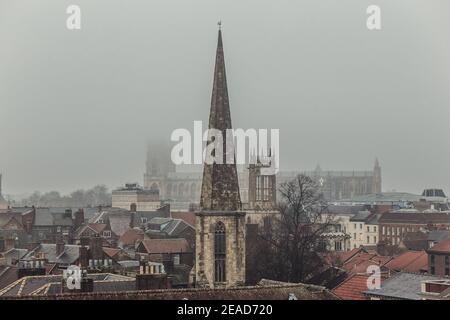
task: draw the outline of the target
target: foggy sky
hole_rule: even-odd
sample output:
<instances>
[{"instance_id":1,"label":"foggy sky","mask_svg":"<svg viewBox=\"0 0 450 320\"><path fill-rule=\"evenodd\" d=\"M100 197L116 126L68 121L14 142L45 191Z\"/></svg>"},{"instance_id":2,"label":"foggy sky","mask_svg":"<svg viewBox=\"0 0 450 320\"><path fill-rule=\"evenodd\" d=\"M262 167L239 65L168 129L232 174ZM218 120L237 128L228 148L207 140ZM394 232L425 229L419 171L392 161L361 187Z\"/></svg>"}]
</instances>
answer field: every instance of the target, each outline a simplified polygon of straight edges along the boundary
<instances>
[{"instance_id":1,"label":"foggy sky","mask_svg":"<svg viewBox=\"0 0 450 320\"><path fill-rule=\"evenodd\" d=\"M177 127L192 130L194 120L208 120L217 34L217 21L222 20L226 64L232 118L234 128L280 128L280 169L311 170L319 163L324 170L371 170L377 155L382 166L383 189L418 193L428 187L440 187L450 194L450 35L450 2L446 0L307 0L220 0L150 0L92 0L50 1L0 0L0 170L4 175L4 193L11 194L55 190L66 192L99 184L114 188L126 182L142 182L147 141L161 139L169 143L170 132ZM380 5L382 12L382 31L369 31L366 27L366 7L371 4ZM77 31L66 30L66 7L71 4L79 4L82 11L82 29Z\"/></svg>"}]
</instances>

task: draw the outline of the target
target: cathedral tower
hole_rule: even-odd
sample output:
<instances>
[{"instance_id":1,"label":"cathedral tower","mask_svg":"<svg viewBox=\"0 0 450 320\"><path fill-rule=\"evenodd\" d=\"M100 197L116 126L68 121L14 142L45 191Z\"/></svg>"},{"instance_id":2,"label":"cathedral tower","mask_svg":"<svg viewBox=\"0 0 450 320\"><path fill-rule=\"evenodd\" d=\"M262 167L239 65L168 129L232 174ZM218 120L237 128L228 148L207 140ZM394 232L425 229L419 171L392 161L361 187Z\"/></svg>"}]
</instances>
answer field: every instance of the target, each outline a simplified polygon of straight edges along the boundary
<instances>
[{"instance_id":1,"label":"cathedral tower","mask_svg":"<svg viewBox=\"0 0 450 320\"><path fill-rule=\"evenodd\" d=\"M204 163L200 205L201 210L197 212L196 227L196 286L213 288L238 286L245 284L245 212L241 212L241 203L236 165L226 163L226 144L230 149L230 141L225 144L226 130L232 128L227 86L225 69L225 65L221 31L219 28L211 104L209 123L209 129L215 129L221 131L224 139L223 148L223 164L214 163L210 164ZM207 145L213 142L208 138Z\"/></svg>"},{"instance_id":2,"label":"cathedral tower","mask_svg":"<svg viewBox=\"0 0 450 320\"><path fill-rule=\"evenodd\" d=\"M381 167L379 164L378 158L376 158L373 172L373 180L372 193L381 193L382 191L382 184L381 171Z\"/></svg>"},{"instance_id":3,"label":"cathedral tower","mask_svg":"<svg viewBox=\"0 0 450 320\"><path fill-rule=\"evenodd\" d=\"M8 209L8 202L3 198L2 193L2 176L0 173L0 209L5 210L3 209Z\"/></svg>"}]
</instances>

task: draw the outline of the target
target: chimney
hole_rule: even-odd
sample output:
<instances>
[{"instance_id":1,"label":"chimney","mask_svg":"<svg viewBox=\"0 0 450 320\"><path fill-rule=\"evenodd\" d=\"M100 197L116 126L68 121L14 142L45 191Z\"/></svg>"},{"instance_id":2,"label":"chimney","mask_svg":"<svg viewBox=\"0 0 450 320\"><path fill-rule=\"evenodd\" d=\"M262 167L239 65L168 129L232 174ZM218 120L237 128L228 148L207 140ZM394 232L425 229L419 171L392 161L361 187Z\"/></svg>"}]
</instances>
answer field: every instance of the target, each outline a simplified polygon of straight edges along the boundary
<instances>
[{"instance_id":1,"label":"chimney","mask_svg":"<svg viewBox=\"0 0 450 320\"><path fill-rule=\"evenodd\" d=\"M66 209L64 213L64 218L72 218L72 209Z\"/></svg>"},{"instance_id":2,"label":"chimney","mask_svg":"<svg viewBox=\"0 0 450 320\"><path fill-rule=\"evenodd\" d=\"M85 221L84 215L84 211L83 209L79 209L76 213L75 211L74 221L74 225L75 229L77 229L84 224L84 219Z\"/></svg>"},{"instance_id":3,"label":"chimney","mask_svg":"<svg viewBox=\"0 0 450 320\"><path fill-rule=\"evenodd\" d=\"M135 225L136 213L137 207L135 203L132 203L130 207L130 223L129 227L132 228L133 228L137 225Z\"/></svg>"},{"instance_id":4,"label":"chimney","mask_svg":"<svg viewBox=\"0 0 450 320\"><path fill-rule=\"evenodd\" d=\"M139 290L165 289L171 288L171 284L170 280L166 274L162 272L162 268L161 265L152 265L146 262L142 262L140 266L140 272L136 276L136 289Z\"/></svg>"},{"instance_id":5,"label":"chimney","mask_svg":"<svg viewBox=\"0 0 450 320\"><path fill-rule=\"evenodd\" d=\"M89 259L88 252L88 248L85 246L80 246L79 249L79 264L81 269L83 270L88 268Z\"/></svg>"},{"instance_id":6,"label":"chimney","mask_svg":"<svg viewBox=\"0 0 450 320\"><path fill-rule=\"evenodd\" d=\"M103 242L103 238L102 238L98 236L94 236L90 238L90 258L94 260L103 260L103 250L102 246Z\"/></svg>"},{"instance_id":7,"label":"chimney","mask_svg":"<svg viewBox=\"0 0 450 320\"><path fill-rule=\"evenodd\" d=\"M85 236L81 236L83 237L80 237L80 245L83 246L89 246L90 244L90 238Z\"/></svg>"},{"instance_id":8,"label":"chimney","mask_svg":"<svg viewBox=\"0 0 450 320\"><path fill-rule=\"evenodd\" d=\"M170 256L166 257L165 258L163 261L164 268L168 274L172 273L174 270L174 262L173 258L169 255Z\"/></svg>"}]
</instances>

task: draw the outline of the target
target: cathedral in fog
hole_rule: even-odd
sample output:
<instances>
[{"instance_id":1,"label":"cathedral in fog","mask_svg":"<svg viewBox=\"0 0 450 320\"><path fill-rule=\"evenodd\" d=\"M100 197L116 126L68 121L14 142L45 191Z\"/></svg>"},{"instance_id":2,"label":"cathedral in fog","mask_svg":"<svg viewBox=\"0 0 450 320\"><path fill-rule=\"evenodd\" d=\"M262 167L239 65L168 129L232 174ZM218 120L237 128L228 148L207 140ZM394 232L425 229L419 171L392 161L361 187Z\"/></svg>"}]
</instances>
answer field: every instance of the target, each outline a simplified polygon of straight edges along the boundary
<instances>
[{"instance_id":1,"label":"cathedral in fog","mask_svg":"<svg viewBox=\"0 0 450 320\"><path fill-rule=\"evenodd\" d=\"M173 209L184 209L188 208L190 203L198 203L200 198L202 176L202 172L176 172L176 166L171 162L170 155L170 148L154 145L148 147L146 169L144 176L144 189L159 189L160 193L160 200L171 200ZM315 170L307 171L280 171L276 176L276 190L281 183L288 181L293 178L298 174L305 174L315 179L321 187L326 199L330 201L348 199L357 196L379 193L382 191L382 184L381 167L377 159L372 170L335 171L327 170L322 170L318 165ZM251 194L257 194L256 190L251 190L258 185L250 183L251 177L251 170L248 168L242 168L238 170L241 200L245 208L251 201Z\"/></svg>"}]
</instances>

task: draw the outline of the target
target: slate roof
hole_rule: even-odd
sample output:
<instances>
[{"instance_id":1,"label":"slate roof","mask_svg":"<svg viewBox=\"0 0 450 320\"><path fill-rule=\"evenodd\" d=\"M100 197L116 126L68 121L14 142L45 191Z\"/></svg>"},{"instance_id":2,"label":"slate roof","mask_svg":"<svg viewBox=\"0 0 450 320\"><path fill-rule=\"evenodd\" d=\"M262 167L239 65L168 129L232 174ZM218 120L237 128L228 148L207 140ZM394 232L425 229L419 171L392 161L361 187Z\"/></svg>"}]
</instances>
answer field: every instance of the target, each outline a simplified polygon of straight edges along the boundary
<instances>
[{"instance_id":1,"label":"slate roof","mask_svg":"<svg viewBox=\"0 0 450 320\"><path fill-rule=\"evenodd\" d=\"M46 275L44 276L28 276L17 280L6 287L0 290L0 298L7 297L33 296L59 294L61 290L62 275ZM135 279L130 277L119 275L104 273L100 273L98 274L89 274L88 277L94 279L94 292L128 291L135 289Z\"/></svg>"},{"instance_id":2,"label":"slate roof","mask_svg":"<svg viewBox=\"0 0 450 320\"><path fill-rule=\"evenodd\" d=\"M0 266L0 291L3 287L4 288L12 283L18 279L18 272L17 267L13 266Z\"/></svg>"},{"instance_id":3,"label":"slate roof","mask_svg":"<svg viewBox=\"0 0 450 320\"><path fill-rule=\"evenodd\" d=\"M132 215L130 211L118 208L107 208L99 212L89 220L92 224L102 220L104 221L108 220L112 231L119 237L123 235L130 227L131 219ZM166 210L171 207L166 206L154 211L139 211L134 213L135 217L135 227L141 226L142 222L143 217L148 221L156 217L169 217L170 213Z\"/></svg>"},{"instance_id":4,"label":"slate roof","mask_svg":"<svg viewBox=\"0 0 450 320\"><path fill-rule=\"evenodd\" d=\"M331 205L327 207L327 213L334 214L341 214L356 215L357 213L366 209L366 205Z\"/></svg>"},{"instance_id":5,"label":"slate roof","mask_svg":"<svg viewBox=\"0 0 450 320\"><path fill-rule=\"evenodd\" d=\"M350 218L350 222L351 221L365 222L374 214L369 211L365 210L367 211L359 211L357 214Z\"/></svg>"},{"instance_id":6,"label":"slate roof","mask_svg":"<svg viewBox=\"0 0 450 320\"><path fill-rule=\"evenodd\" d=\"M439 242L448 238L450 238L450 230L433 230L428 233L428 240L435 242Z\"/></svg>"},{"instance_id":7,"label":"slate roof","mask_svg":"<svg viewBox=\"0 0 450 320\"><path fill-rule=\"evenodd\" d=\"M41 244L24 256L22 260L32 260L34 256L38 253L43 253L45 257L49 263L72 264L78 260L79 256L79 251L80 245L72 245L66 244L64 247L64 252L57 256L56 253L56 244Z\"/></svg>"},{"instance_id":8,"label":"slate roof","mask_svg":"<svg viewBox=\"0 0 450 320\"><path fill-rule=\"evenodd\" d=\"M181 233L185 231L186 229L190 229L194 230L194 227L188 224L182 219L164 218L152 218L148 223L149 228L145 233L163 233L171 237L180 237Z\"/></svg>"},{"instance_id":9,"label":"slate roof","mask_svg":"<svg viewBox=\"0 0 450 320\"><path fill-rule=\"evenodd\" d=\"M389 212L382 215L379 220L379 223L396 223L409 224L407 223L414 224L421 224L425 225L430 223L437 224L441 223L450 224L450 214L442 212L443 213L431 213L409 212Z\"/></svg>"},{"instance_id":10,"label":"slate roof","mask_svg":"<svg viewBox=\"0 0 450 320\"><path fill-rule=\"evenodd\" d=\"M179 289L141 290L142 291L132 290L128 291L100 292L77 294L57 294L45 296L40 295L22 296L10 296L9 299L57 300L75 300L79 299L88 300L180 300L184 299L193 300L288 300L289 297L294 297L299 300L339 300L338 297L324 287L302 284L281 283L277 282L271 284L263 284L255 286L247 286L223 289L203 289L199 288ZM0 296L0 299L8 299L8 297Z\"/></svg>"},{"instance_id":11,"label":"slate roof","mask_svg":"<svg viewBox=\"0 0 450 320\"><path fill-rule=\"evenodd\" d=\"M373 194L363 195L356 196L350 199L339 200L339 202L350 202L369 203L392 202L414 202L418 201L424 197L415 194L398 192L384 192L378 193Z\"/></svg>"},{"instance_id":12,"label":"slate roof","mask_svg":"<svg viewBox=\"0 0 450 320\"><path fill-rule=\"evenodd\" d=\"M364 293L370 296L376 296L383 297L391 299L414 300L422 300L421 291L421 285L422 281L433 280L445 280L445 278L441 278L436 276L410 273L400 272L395 274L388 279L383 282L380 289L376 290L369 290Z\"/></svg>"}]
</instances>

